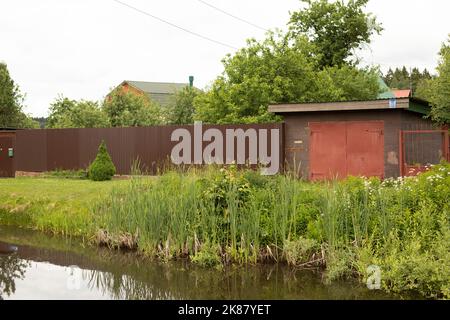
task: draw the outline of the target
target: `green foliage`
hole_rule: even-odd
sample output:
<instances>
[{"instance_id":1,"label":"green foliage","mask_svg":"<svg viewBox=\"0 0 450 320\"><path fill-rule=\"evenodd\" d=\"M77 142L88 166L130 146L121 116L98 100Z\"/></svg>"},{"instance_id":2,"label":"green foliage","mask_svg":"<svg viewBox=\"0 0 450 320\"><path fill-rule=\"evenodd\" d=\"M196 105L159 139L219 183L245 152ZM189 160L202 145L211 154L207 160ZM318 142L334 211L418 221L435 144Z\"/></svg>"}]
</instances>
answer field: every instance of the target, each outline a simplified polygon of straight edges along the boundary
<instances>
[{"instance_id":1,"label":"green foliage","mask_svg":"<svg viewBox=\"0 0 450 320\"><path fill-rule=\"evenodd\" d=\"M389 69L383 77L383 79L388 86L393 89L412 89L414 96L421 98L426 98L421 91L421 87L428 81L433 78L426 68L422 72L417 68L412 68L410 73L404 65L402 68L395 68L395 70Z\"/></svg>"},{"instance_id":2,"label":"green foliage","mask_svg":"<svg viewBox=\"0 0 450 320\"><path fill-rule=\"evenodd\" d=\"M223 60L224 68L224 73L214 81L209 91L193 99L196 112L195 118L208 123L259 123L281 120L278 116L268 112L268 104L275 103L333 101L373 99L377 97L379 91L378 80L378 71L373 69L361 70L351 66L320 68L318 60L311 55L315 47L303 37L299 36L292 40L287 35L270 33L264 41L258 42L253 39L248 41L248 46L240 50L233 56L228 56Z\"/></svg>"},{"instance_id":3,"label":"green foliage","mask_svg":"<svg viewBox=\"0 0 450 320\"><path fill-rule=\"evenodd\" d=\"M18 128L27 129L39 129L40 127L40 125L38 121L34 120L31 116L26 114L22 112L22 113L19 114L18 121L19 125L17 126Z\"/></svg>"},{"instance_id":4,"label":"green foliage","mask_svg":"<svg viewBox=\"0 0 450 320\"><path fill-rule=\"evenodd\" d=\"M431 115L432 119L440 123L450 123L450 38L442 47L440 51L440 59L439 64L437 68L438 76L433 80L432 85L432 93L431 98L432 106Z\"/></svg>"},{"instance_id":5,"label":"green foliage","mask_svg":"<svg viewBox=\"0 0 450 320\"><path fill-rule=\"evenodd\" d=\"M106 114L108 118L110 126L114 127L139 126L146 126L162 124L165 121L160 106L145 96L130 92L126 92L116 89L109 94L105 99L102 106L102 109Z\"/></svg>"},{"instance_id":6,"label":"green foliage","mask_svg":"<svg viewBox=\"0 0 450 320\"><path fill-rule=\"evenodd\" d=\"M116 169L108 152L104 141L103 140L99 147L97 156L93 163L89 166L88 171L88 176L90 180L97 181L102 181L109 180L113 177L116 172Z\"/></svg>"},{"instance_id":7,"label":"green foliage","mask_svg":"<svg viewBox=\"0 0 450 320\"><path fill-rule=\"evenodd\" d=\"M437 69L437 76L433 77L427 77L419 81L415 96L429 101L431 105L431 119L440 124L450 124L450 47L450 39L446 43L443 44L439 53L440 57Z\"/></svg>"},{"instance_id":8,"label":"green foliage","mask_svg":"<svg viewBox=\"0 0 450 320\"><path fill-rule=\"evenodd\" d=\"M192 170L185 173L169 172L151 183L139 179L134 180L128 191L114 194L99 208L97 215L112 238L120 239L127 234L136 235L137 247L148 254L170 258L188 255L197 263L209 265L232 262L242 263L271 260L279 262L284 261L296 266L326 264L326 281L358 275L364 282L367 266L374 264L381 267L383 288L392 292L415 291L426 297L442 298L448 294L448 268L450 205L450 164L434 166L431 171L412 178L379 180L351 177L343 181L317 184L302 182L287 176L257 178L246 170L240 171L233 166L219 170Z\"/></svg>"},{"instance_id":9,"label":"green foliage","mask_svg":"<svg viewBox=\"0 0 450 320\"><path fill-rule=\"evenodd\" d=\"M287 262L291 265L296 266L308 263L309 262L314 259L315 254L320 250L320 246L316 240L310 239L306 239L302 237L294 241L288 241L290 240L285 241L283 248L283 252L285 256Z\"/></svg>"},{"instance_id":10,"label":"green foliage","mask_svg":"<svg viewBox=\"0 0 450 320\"><path fill-rule=\"evenodd\" d=\"M22 111L24 96L21 92L18 86L10 76L8 69L6 64L0 62L0 128L10 127L11 128L37 128L38 124Z\"/></svg>"},{"instance_id":11,"label":"green foliage","mask_svg":"<svg viewBox=\"0 0 450 320\"><path fill-rule=\"evenodd\" d=\"M46 128L93 128L108 127L109 125L106 115L100 108L97 102L82 100L78 101L69 99L59 95L50 106L50 113L46 123Z\"/></svg>"},{"instance_id":12,"label":"green foliage","mask_svg":"<svg viewBox=\"0 0 450 320\"><path fill-rule=\"evenodd\" d=\"M193 255L191 259L192 262L201 266L206 267L214 267L220 265L222 262L218 254L218 248L208 243L205 243L200 250L200 251Z\"/></svg>"},{"instance_id":13,"label":"green foliage","mask_svg":"<svg viewBox=\"0 0 450 320\"><path fill-rule=\"evenodd\" d=\"M185 87L181 90L176 92L173 99L173 103L167 107L167 112L166 123L175 125L192 124L194 121L194 99L202 93L198 89L191 87Z\"/></svg>"},{"instance_id":14,"label":"green foliage","mask_svg":"<svg viewBox=\"0 0 450 320\"><path fill-rule=\"evenodd\" d=\"M76 179L86 179L88 178L88 174L86 170L81 169L79 170L57 170L46 172L44 173L42 177L47 178L55 178Z\"/></svg>"},{"instance_id":15,"label":"green foliage","mask_svg":"<svg viewBox=\"0 0 450 320\"><path fill-rule=\"evenodd\" d=\"M319 63L322 68L333 66L339 66L346 65L353 56L356 49L360 49L371 42L371 36L375 34L380 34L383 29L372 14L363 12L363 8L367 5L368 0L351 0L345 1L341 0L332 2L328 0L301 0L308 5L306 8L292 13L289 24L292 36L306 35L316 47L315 53L319 58Z\"/></svg>"}]
</instances>

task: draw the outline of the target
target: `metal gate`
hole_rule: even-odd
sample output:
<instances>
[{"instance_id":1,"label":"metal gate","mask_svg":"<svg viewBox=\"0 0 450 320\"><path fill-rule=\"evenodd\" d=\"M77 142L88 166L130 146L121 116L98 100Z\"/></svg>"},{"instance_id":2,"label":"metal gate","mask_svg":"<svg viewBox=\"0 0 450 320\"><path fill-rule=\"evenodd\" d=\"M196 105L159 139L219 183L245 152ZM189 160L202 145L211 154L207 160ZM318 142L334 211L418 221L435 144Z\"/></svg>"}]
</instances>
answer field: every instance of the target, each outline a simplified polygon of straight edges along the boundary
<instances>
[{"instance_id":1,"label":"metal gate","mask_svg":"<svg viewBox=\"0 0 450 320\"><path fill-rule=\"evenodd\" d=\"M13 152L13 147L14 133L0 133L0 177L14 177L14 172Z\"/></svg>"},{"instance_id":2,"label":"metal gate","mask_svg":"<svg viewBox=\"0 0 450 320\"><path fill-rule=\"evenodd\" d=\"M358 122L331 122L309 123L310 131L310 180L318 180L338 178L344 178L349 175L358 176L373 176L384 177L384 121L374 121Z\"/></svg>"},{"instance_id":3,"label":"metal gate","mask_svg":"<svg viewBox=\"0 0 450 320\"><path fill-rule=\"evenodd\" d=\"M430 165L437 164L442 160L450 161L449 146L449 135L447 130L404 130L400 132L400 170L402 176L412 176L427 170Z\"/></svg>"}]
</instances>

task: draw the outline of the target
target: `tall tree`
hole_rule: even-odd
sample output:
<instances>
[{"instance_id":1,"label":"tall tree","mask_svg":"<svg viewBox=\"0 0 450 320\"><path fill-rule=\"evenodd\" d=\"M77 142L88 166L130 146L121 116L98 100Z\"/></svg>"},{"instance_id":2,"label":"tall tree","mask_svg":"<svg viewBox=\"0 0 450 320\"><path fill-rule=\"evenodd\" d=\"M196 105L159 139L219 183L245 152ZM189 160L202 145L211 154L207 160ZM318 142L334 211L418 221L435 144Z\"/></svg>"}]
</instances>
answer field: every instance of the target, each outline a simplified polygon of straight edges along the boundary
<instances>
[{"instance_id":1,"label":"tall tree","mask_svg":"<svg viewBox=\"0 0 450 320\"><path fill-rule=\"evenodd\" d=\"M131 92L126 92L116 89L107 96L102 105L102 109L107 115L109 123L112 127L135 126L144 126L155 125L164 123L165 119L159 105L143 95L139 95Z\"/></svg>"},{"instance_id":2,"label":"tall tree","mask_svg":"<svg viewBox=\"0 0 450 320\"><path fill-rule=\"evenodd\" d=\"M339 0L332 2L328 0L300 0L308 6L305 9L292 13L289 24L291 33L294 37L300 35L306 35L309 39L317 47L317 53L320 57L320 64L323 67L334 66L341 66L350 62L354 55L354 51L370 43L372 35L376 34L380 34L383 29L372 14L363 11L369 0Z\"/></svg>"},{"instance_id":3,"label":"tall tree","mask_svg":"<svg viewBox=\"0 0 450 320\"><path fill-rule=\"evenodd\" d=\"M319 101L334 101L358 99L374 99L378 94L378 74L376 70L360 70L352 66L337 66L321 68L320 61L310 53L316 50L315 45L309 42L307 38L299 36L291 40L288 35L270 33L264 41L249 40L247 47L241 49L233 56L228 56L223 60L224 68L223 74L216 79L207 93L199 96L194 101L197 119L210 123L248 123L273 121L279 118L268 112L268 103L310 102Z\"/></svg>"},{"instance_id":4,"label":"tall tree","mask_svg":"<svg viewBox=\"0 0 450 320\"><path fill-rule=\"evenodd\" d=\"M405 65L401 68L396 68L393 72L391 68L390 68L383 77L384 81L390 88L395 89L412 89L414 95L415 95L419 85L423 81L431 79L431 76L427 69L425 69L421 72L417 67L412 68L410 73Z\"/></svg>"},{"instance_id":5,"label":"tall tree","mask_svg":"<svg viewBox=\"0 0 450 320\"><path fill-rule=\"evenodd\" d=\"M386 74L382 77L387 86L390 87L391 84L394 77L394 73L392 69L390 67Z\"/></svg>"},{"instance_id":6,"label":"tall tree","mask_svg":"<svg viewBox=\"0 0 450 320\"><path fill-rule=\"evenodd\" d=\"M97 102L82 100L78 101L69 99L61 95L60 94L50 106L50 113L46 125L47 128L87 128L108 127L109 123L105 113L100 108Z\"/></svg>"},{"instance_id":7,"label":"tall tree","mask_svg":"<svg viewBox=\"0 0 450 320\"><path fill-rule=\"evenodd\" d=\"M37 125L30 117L22 112L24 96L21 92L18 86L10 76L7 66L5 63L0 62L0 127L29 128Z\"/></svg>"}]
</instances>

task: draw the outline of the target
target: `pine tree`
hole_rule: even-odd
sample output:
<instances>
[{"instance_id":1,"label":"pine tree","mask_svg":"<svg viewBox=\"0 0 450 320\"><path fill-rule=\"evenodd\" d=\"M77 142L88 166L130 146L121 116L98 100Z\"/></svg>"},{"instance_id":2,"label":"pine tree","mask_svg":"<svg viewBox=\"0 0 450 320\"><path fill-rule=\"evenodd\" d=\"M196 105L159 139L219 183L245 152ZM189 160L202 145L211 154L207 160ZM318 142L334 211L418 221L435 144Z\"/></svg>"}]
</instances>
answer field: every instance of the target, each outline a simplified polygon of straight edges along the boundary
<instances>
[{"instance_id":1,"label":"pine tree","mask_svg":"<svg viewBox=\"0 0 450 320\"><path fill-rule=\"evenodd\" d=\"M89 167L88 172L88 176L90 180L97 181L102 181L109 180L113 177L116 172L116 169L108 152L104 141L102 141L99 147L97 156L93 163Z\"/></svg>"}]
</instances>

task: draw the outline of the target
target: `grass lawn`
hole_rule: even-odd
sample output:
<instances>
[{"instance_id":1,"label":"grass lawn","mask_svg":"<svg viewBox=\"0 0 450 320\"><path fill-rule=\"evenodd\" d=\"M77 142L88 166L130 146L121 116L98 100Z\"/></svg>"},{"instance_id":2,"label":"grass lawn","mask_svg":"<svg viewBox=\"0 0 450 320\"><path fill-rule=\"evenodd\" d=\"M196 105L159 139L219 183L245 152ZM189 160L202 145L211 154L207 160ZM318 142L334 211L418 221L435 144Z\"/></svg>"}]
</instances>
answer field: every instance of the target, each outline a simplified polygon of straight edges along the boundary
<instances>
[{"instance_id":1,"label":"grass lawn","mask_svg":"<svg viewBox=\"0 0 450 320\"><path fill-rule=\"evenodd\" d=\"M91 225L93 214L93 206L110 193L113 188L120 188L130 182L126 180L117 180L102 182L95 182L88 180L83 180L48 178L24 178L0 179L0 224L13 224L40 230L70 235L83 236L92 236L95 231Z\"/></svg>"}]
</instances>

